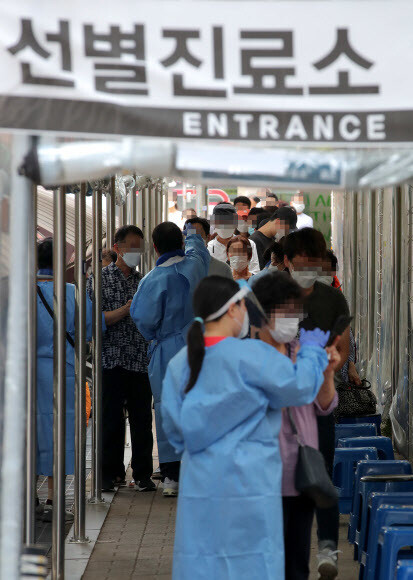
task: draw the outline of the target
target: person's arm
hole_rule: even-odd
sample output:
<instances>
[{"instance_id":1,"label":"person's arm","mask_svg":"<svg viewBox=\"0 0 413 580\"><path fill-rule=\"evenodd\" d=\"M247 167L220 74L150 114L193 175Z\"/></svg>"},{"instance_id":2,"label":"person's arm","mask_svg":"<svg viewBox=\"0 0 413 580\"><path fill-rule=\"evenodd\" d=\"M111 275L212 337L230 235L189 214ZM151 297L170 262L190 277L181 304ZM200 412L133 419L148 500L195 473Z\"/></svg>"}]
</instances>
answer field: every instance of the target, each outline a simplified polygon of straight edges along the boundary
<instances>
[{"instance_id":1,"label":"person's arm","mask_svg":"<svg viewBox=\"0 0 413 580\"><path fill-rule=\"evenodd\" d=\"M332 346L325 349L329 356L329 364L327 368L324 372L324 381L317 396L317 402L322 411L328 410L335 398L336 392L334 382L334 376L341 359L340 355L335 347Z\"/></svg>"},{"instance_id":2,"label":"person's arm","mask_svg":"<svg viewBox=\"0 0 413 580\"><path fill-rule=\"evenodd\" d=\"M255 385L264 391L268 397L270 407L277 409L289 406L299 406L308 404L314 401L324 380L323 372L328 367L328 361L325 349L314 345L302 345L297 355L297 360L295 364L286 356L278 352L274 347L263 342L247 340L242 341L249 350L245 354L245 361L244 370L248 383ZM251 343L256 342L259 348L256 353Z\"/></svg>"},{"instance_id":3,"label":"person's arm","mask_svg":"<svg viewBox=\"0 0 413 580\"><path fill-rule=\"evenodd\" d=\"M211 256L209 251L205 245L204 241L200 234L188 234L185 239L185 252L186 258L197 262L201 265L204 270L204 276L207 276L210 263Z\"/></svg>"},{"instance_id":4,"label":"person's arm","mask_svg":"<svg viewBox=\"0 0 413 580\"><path fill-rule=\"evenodd\" d=\"M106 326L111 326L115 324L130 314L130 307L133 300L128 300L126 304L119 308L112 311L104 311L104 315Z\"/></svg>"},{"instance_id":5,"label":"person's arm","mask_svg":"<svg viewBox=\"0 0 413 580\"><path fill-rule=\"evenodd\" d=\"M154 269L141 280L137 290L130 306L130 315L139 331L147 341L155 339L157 330L160 326L163 319L164 309L164 293L167 294L167 290L163 288L162 279L160 279L158 272L158 267Z\"/></svg>"}]
</instances>

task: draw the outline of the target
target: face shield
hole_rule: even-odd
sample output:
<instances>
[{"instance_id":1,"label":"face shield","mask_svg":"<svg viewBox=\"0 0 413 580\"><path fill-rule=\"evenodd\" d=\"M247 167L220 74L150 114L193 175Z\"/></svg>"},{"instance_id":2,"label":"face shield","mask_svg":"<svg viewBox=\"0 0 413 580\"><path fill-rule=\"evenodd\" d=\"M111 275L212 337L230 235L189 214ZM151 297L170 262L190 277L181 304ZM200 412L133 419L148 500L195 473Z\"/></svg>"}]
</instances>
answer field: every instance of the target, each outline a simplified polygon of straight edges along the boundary
<instances>
[{"instance_id":1,"label":"face shield","mask_svg":"<svg viewBox=\"0 0 413 580\"><path fill-rule=\"evenodd\" d=\"M250 324L255 327L260 328L266 325L268 321L266 315L252 289L245 280L239 280L237 282L240 288L218 311L212 314L205 319L205 322L211 322L223 316L228 310L230 306L244 299L249 318Z\"/></svg>"}]
</instances>

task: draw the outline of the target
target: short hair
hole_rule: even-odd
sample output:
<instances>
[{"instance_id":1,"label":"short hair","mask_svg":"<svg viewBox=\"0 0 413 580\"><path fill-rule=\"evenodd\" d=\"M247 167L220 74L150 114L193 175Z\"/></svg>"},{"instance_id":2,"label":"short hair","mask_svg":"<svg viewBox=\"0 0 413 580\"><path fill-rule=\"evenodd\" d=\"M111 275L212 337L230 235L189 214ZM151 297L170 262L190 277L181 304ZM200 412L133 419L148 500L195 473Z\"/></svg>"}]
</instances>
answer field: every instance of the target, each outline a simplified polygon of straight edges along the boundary
<instances>
[{"instance_id":1,"label":"short hair","mask_svg":"<svg viewBox=\"0 0 413 580\"><path fill-rule=\"evenodd\" d=\"M235 243L240 242L245 247L248 259L251 260L252 256L252 246L250 242L247 238L238 235L231 238L228 244L227 245L227 254L228 254L230 247Z\"/></svg>"},{"instance_id":2,"label":"short hair","mask_svg":"<svg viewBox=\"0 0 413 580\"><path fill-rule=\"evenodd\" d=\"M187 224L200 224L203 228L206 235L207 237L210 233L210 225L208 221L204 218L198 217L193 217L195 218L190 218L185 221L185 226L187 226Z\"/></svg>"},{"instance_id":3,"label":"short hair","mask_svg":"<svg viewBox=\"0 0 413 580\"><path fill-rule=\"evenodd\" d=\"M283 246L281 243L277 242L273 242L273 243L270 247L266 249L263 255L263 259L264 263L270 262L273 253L276 257L279 263L284 261L284 251Z\"/></svg>"},{"instance_id":4,"label":"short hair","mask_svg":"<svg viewBox=\"0 0 413 580\"><path fill-rule=\"evenodd\" d=\"M288 202L287 202L283 200L279 200L278 203L278 208L285 207L291 207Z\"/></svg>"},{"instance_id":5,"label":"short hair","mask_svg":"<svg viewBox=\"0 0 413 580\"><path fill-rule=\"evenodd\" d=\"M271 214L268 212L264 212L260 214L259 214L257 218L257 224L256 228L258 229L267 223L270 219L272 214Z\"/></svg>"},{"instance_id":6,"label":"short hair","mask_svg":"<svg viewBox=\"0 0 413 580\"><path fill-rule=\"evenodd\" d=\"M275 199L275 201L278 201L278 199L277 195L272 192L268 189L266 189L265 193L265 197L270 197Z\"/></svg>"},{"instance_id":7,"label":"short hair","mask_svg":"<svg viewBox=\"0 0 413 580\"><path fill-rule=\"evenodd\" d=\"M324 237L320 231L312 228L304 228L293 232L286 236L284 243L284 253L290 261L297 255L302 255L315 258L325 258L326 254L326 243Z\"/></svg>"},{"instance_id":8,"label":"short hair","mask_svg":"<svg viewBox=\"0 0 413 580\"><path fill-rule=\"evenodd\" d=\"M38 265L39 269L53 269L53 237L44 238L44 239L37 243L38 261Z\"/></svg>"},{"instance_id":9,"label":"short hair","mask_svg":"<svg viewBox=\"0 0 413 580\"><path fill-rule=\"evenodd\" d=\"M175 223L166 221L159 224L155 227L152 233L152 239L156 248L161 255L168 252L182 249L183 241L182 231L180 229Z\"/></svg>"},{"instance_id":10,"label":"short hair","mask_svg":"<svg viewBox=\"0 0 413 580\"><path fill-rule=\"evenodd\" d=\"M270 315L272 310L279 306L291 301L296 302L301 302L303 297L302 289L288 273L277 271L269 271L265 276L260 276L254 284L253 290L256 297L259 301L266 314Z\"/></svg>"},{"instance_id":11,"label":"short hair","mask_svg":"<svg viewBox=\"0 0 413 580\"><path fill-rule=\"evenodd\" d=\"M261 198L257 196L252 196L252 199L257 203L259 203L261 200Z\"/></svg>"},{"instance_id":12,"label":"short hair","mask_svg":"<svg viewBox=\"0 0 413 580\"><path fill-rule=\"evenodd\" d=\"M131 225L124 225L117 229L114 236L114 244L124 242L126 238L130 233L136 235L142 239L145 239L142 231L139 227L129 224Z\"/></svg>"},{"instance_id":13,"label":"short hair","mask_svg":"<svg viewBox=\"0 0 413 580\"><path fill-rule=\"evenodd\" d=\"M337 271L338 267L338 260L337 258L331 249L327 249L326 252L326 257L330 260L331 264L332 270Z\"/></svg>"},{"instance_id":14,"label":"short hair","mask_svg":"<svg viewBox=\"0 0 413 580\"><path fill-rule=\"evenodd\" d=\"M248 206L249 210L251 207L251 199L245 196L237 196L233 201L234 207L237 203L241 203Z\"/></svg>"},{"instance_id":15,"label":"short hair","mask_svg":"<svg viewBox=\"0 0 413 580\"><path fill-rule=\"evenodd\" d=\"M266 213L264 209L265 208L253 207L250 211L248 217L255 215L259 215L265 213Z\"/></svg>"},{"instance_id":16,"label":"short hair","mask_svg":"<svg viewBox=\"0 0 413 580\"><path fill-rule=\"evenodd\" d=\"M110 249L108 249L104 248L106 249L102 249L102 259L106 257L111 257L109 258L113 261L111 262L116 262L117 260L117 256L116 252Z\"/></svg>"},{"instance_id":17,"label":"short hair","mask_svg":"<svg viewBox=\"0 0 413 580\"><path fill-rule=\"evenodd\" d=\"M215 206L213 210L213 215L236 215L236 211L235 207L231 204L226 202L221 202Z\"/></svg>"},{"instance_id":18,"label":"short hair","mask_svg":"<svg viewBox=\"0 0 413 580\"><path fill-rule=\"evenodd\" d=\"M296 227L297 219L297 214L295 210L289 206L285 206L287 207L282 207L277 209L272 215L270 219L273 221L276 219L279 219L288 224L291 229L293 229Z\"/></svg>"}]
</instances>

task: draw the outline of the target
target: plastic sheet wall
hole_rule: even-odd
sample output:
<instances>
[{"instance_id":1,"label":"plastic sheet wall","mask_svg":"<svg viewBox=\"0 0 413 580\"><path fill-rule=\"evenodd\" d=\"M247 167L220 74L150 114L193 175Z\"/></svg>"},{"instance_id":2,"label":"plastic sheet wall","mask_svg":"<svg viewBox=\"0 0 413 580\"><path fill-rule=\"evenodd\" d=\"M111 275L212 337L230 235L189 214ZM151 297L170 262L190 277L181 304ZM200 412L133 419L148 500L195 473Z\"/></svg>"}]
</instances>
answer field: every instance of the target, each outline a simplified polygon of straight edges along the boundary
<instances>
[{"instance_id":1,"label":"plastic sheet wall","mask_svg":"<svg viewBox=\"0 0 413 580\"><path fill-rule=\"evenodd\" d=\"M11 139L6 135L0 135L0 335L2 338L0 341L0 470L1 468L2 432L3 418L2 414L3 410L5 370L6 357L7 353L7 322L8 306L9 258L9 206L10 184L10 177Z\"/></svg>"},{"instance_id":2,"label":"plastic sheet wall","mask_svg":"<svg viewBox=\"0 0 413 580\"><path fill-rule=\"evenodd\" d=\"M344 291L354 318L353 324L358 348L358 366L360 374L370 380L378 401L378 411L382 413L384 419L390 418L396 447L405 456L413 460L413 430L410 426L413 419L413 187L407 186L356 192L334 193L332 203L332 246L342 264L340 272Z\"/></svg>"}]
</instances>

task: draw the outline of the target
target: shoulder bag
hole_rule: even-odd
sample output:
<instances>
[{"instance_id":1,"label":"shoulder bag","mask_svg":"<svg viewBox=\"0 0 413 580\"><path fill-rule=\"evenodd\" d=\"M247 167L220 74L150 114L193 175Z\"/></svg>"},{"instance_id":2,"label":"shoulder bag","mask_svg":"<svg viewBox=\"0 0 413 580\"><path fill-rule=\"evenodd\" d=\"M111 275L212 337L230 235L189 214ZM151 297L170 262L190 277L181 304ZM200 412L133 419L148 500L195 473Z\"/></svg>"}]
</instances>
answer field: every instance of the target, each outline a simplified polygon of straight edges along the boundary
<instances>
[{"instance_id":1,"label":"shoulder bag","mask_svg":"<svg viewBox=\"0 0 413 580\"><path fill-rule=\"evenodd\" d=\"M377 400L374 394L371 390L371 386L370 382L363 378L361 386L348 382L342 382L337 386L338 400L338 405L334 412L335 418L346 417L371 415L376 413Z\"/></svg>"},{"instance_id":2,"label":"shoulder bag","mask_svg":"<svg viewBox=\"0 0 413 580\"><path fill-rule=\"evenodd\" d=\"M299 436L296 425L291 413L291 409L287 407L287 412L293 433L296 437L299 447L298 458L295 473L295 486L297 491L308 497L314 501L316 507L323 509L332 507L338 503L338 494L327 471L325 461L323 456L318 449L303 444Z\"/></svg>"}]
</instances>

